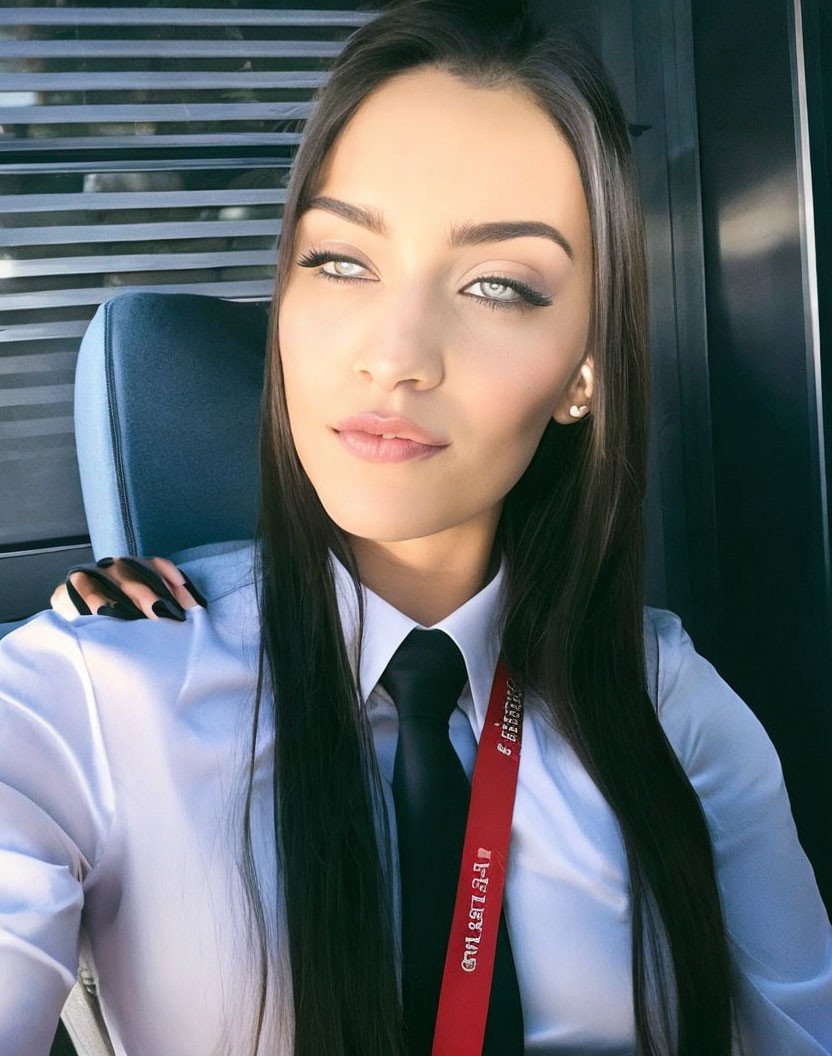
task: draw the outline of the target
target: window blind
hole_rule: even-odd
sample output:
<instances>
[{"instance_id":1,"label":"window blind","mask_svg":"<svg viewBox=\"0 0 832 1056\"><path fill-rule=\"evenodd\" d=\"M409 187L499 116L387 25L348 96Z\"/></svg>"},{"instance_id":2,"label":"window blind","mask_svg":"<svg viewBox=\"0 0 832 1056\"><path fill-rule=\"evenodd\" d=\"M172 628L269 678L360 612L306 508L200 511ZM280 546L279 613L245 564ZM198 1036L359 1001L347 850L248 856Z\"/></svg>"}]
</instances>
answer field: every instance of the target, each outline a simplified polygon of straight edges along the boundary
<instances>
[{"instance_id":1,"label":"window blind","mask_svg":"<svg viewBox=\"0 0 832 1056\"><path fill-rule=\"evenodd\" d=\"M75 359L81 336L99 304L128 288L192 292L246 300L270 298L288 172L316 89L327 81L329 66L351 31L376 15L345 3L288 9L249 2L190 5L4 6L0 11L0 498L0 554L88 540L75 461L72 397ZM0 568L0 620L4 619Z\"/></svg>"}]
</instances>

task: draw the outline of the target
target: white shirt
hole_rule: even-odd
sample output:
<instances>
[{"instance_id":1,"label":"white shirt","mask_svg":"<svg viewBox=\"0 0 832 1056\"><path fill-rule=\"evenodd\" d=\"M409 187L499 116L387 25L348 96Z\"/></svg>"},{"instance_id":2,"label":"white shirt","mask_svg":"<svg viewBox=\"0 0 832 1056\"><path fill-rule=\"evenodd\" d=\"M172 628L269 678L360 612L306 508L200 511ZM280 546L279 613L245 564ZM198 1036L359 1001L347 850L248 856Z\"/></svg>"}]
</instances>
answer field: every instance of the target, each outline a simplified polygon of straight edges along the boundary
<instances>
[{"instance_id":1,"label":"white shirt","mask_svg":"<svg viewBox=\"0 0 832 1056\"><path fill-rule=\"evenodd\" d=\"M236 872L259 637L249 541L184 551L177 561L204 593L210 605L187 610L186 621L121 621L101 615L67 619L47 609L0 640L0 1053L4 1056L45 1056L78 967L79 945L93 968L107 1027L118 1056L209 1056L220 1041L224 1011L234 1052L247 1053L248 1021L240 1018L249 984L240 910L243 892ZM659 636L659 720L701 800L712 836L736 983L738 1016L747 1056L819 1056L832 1054L832 928L796 832L776 750L750 709L697 651L674 612L645 606L645 632ZM624 846L615 816L571 749L545 720L542 702L527 697L505 893L506 914L523 1006L527 1054L632 1056L634 1048L628 877ZM464 655L469 677L449 726L453 744L470 778L499 650L501 566L494 580L435 627L446 630ZM358 679L367 704L394 839L395 815L390 787L397 736L397 710L377 679L415 623L365 586L366 634ZM271 733L266 727L257 755L253 805L254 848L267 908L282 911L272 853ZM357 610L349 575L332 554L345 637L353 657ZM284 975L281 1000L292 996Z\"/></svg>"}]
</instances>

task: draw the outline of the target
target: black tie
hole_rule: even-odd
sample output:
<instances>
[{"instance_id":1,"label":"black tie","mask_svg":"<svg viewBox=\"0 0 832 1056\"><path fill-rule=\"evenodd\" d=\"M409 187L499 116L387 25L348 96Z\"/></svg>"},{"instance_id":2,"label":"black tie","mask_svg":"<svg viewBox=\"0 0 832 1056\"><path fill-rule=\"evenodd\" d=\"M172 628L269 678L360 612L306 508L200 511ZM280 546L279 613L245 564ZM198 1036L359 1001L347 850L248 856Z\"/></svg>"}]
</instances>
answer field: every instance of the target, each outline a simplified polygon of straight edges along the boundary
<instances>
[{"instance_id":1,"label":"black tie","mask_svg":"<svg viewBox=\"0 0 832 1056\"><path fill-rule=\"evenodd\" d=\"M468 676L461 651L445 631L413 629L396 652L379 680L396 704L399 716L399 733L394 765L393 792L396 812L401 880L403 981L403 1004L410 1056L430 1056L449 933L452 920L470 796L470 782L449 737L449 721ZM505 917L501 909L493 979L483 1049L484 1056L518 1056L523 1053L522 1009Z\"/></svg>"}]
</instances>

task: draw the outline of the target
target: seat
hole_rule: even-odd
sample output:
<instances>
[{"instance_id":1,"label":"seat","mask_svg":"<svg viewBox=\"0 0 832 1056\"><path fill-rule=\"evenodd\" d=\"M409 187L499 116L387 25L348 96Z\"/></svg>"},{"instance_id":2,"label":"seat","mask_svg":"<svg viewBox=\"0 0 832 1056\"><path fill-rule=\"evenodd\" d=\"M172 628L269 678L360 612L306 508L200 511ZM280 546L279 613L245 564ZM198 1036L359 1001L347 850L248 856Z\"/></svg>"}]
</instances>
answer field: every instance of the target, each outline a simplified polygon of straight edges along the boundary
<instances>
[{"instance_id":1,"label":"seat","mask_svg":"<svg viewBox=\"0 0 832 1056\"><path fill-rule=\"evenodd\" d=\"M237 302L204 295L127 291L101 304L90 322L80 345L75 372L75 437L83 500L94 557L131 553L170 556L181 550L221 541L253 538L256 520L259 473L257 438L268 320L268 302ZM0 623L0 637L28 621Z\"/></svg>"},{"instance_id":2,"label":"seat","mask_svg":"<svg viewBox=\"0 0 832 1056\"><path fill-rule=\"evenodd\" d=\"M80 344L75 377L75 437L84 505L94 557L123 554L165 555L201 544L254 537L260 469L257 454L259 407L262 388L269 303L228 301L212 296L129 291L100 305Z\"/></svg>"},{"instance_id":3,"label":"seat","mask_svg":"<svg viewBox=\"0 0 832 1056\"><path fill-rule=\"evenodd\" d=\"M258 429L268 322L268 303L230 301L204 295L126 291L100 305L80 344L75 376L75 438L84 505L94 557L132 553L181 560L184 552L255 536L259 484ZM93 975L82 957L77 982L66 1003L50 1056L64 1056L75 1051L80 1056L109 1056L112 1051L98 1006Z\"/></svg>"}]
</instances>

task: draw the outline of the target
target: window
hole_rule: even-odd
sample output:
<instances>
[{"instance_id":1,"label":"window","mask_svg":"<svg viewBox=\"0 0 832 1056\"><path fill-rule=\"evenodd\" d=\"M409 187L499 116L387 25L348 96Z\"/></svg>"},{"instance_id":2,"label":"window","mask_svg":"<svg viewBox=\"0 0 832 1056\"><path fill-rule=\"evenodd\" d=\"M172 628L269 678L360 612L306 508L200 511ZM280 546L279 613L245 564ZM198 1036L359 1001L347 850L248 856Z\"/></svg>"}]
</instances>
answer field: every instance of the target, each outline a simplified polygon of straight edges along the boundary
<instances>
[{"instance_id":1,"label":"window","mask_svg":"<svg viewBox=\"0 0 832 1056\"><path fill-rule=\"evenodd\" d=\"M79 341L99 304L125 289L144 287L160 291L185 291L248 300L270 298L282 204L290 166L315 89L326 82L328 67L350 32L375 15L348 3L288 9L273 3L77 5L70 0L63 6L8 5L0 9L0 441L0 621L18 620L48 605L49 593L71 564L91 559L73 440L73 376Z\"/></svg>"}]
</instances>

